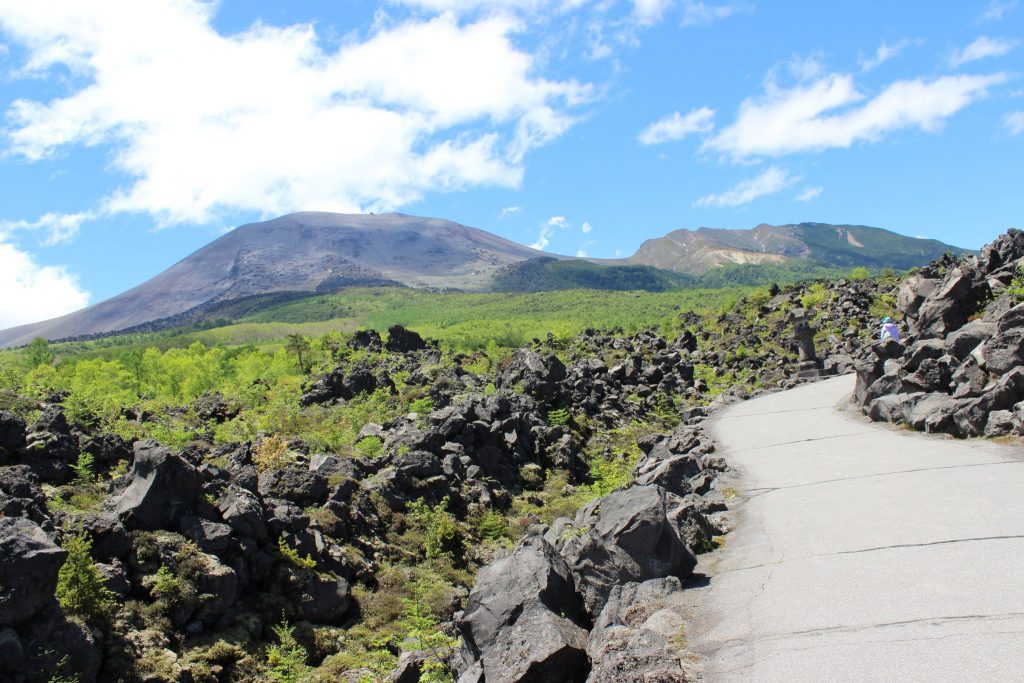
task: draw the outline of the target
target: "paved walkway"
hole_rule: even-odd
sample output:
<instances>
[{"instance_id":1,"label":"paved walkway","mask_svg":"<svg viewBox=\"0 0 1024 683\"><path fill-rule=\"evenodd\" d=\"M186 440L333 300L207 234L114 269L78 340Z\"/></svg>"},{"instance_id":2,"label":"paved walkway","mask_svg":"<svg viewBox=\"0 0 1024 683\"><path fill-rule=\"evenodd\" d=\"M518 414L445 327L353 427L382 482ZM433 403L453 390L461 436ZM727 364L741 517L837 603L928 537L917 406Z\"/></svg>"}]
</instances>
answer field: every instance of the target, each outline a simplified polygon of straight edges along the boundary
<instances>
[{"instance_id":1,"label":"paved walkway","mask_svg":"<svg viewBox=\"0 0 1024 683\"><path fill-rule=\"evenodd\" d=\"M753 400L725 410L710 426L722 452L741 475L734 488L742 499L735 529L712 561L710 585L696 595L699 614L688 630L690 647L707 656L705 674L708 681L1024 681L1024 451L981 441L948 441L869 423L836 407L851 394L854 379L849 375Z\"/></svg>"}]
</instances>

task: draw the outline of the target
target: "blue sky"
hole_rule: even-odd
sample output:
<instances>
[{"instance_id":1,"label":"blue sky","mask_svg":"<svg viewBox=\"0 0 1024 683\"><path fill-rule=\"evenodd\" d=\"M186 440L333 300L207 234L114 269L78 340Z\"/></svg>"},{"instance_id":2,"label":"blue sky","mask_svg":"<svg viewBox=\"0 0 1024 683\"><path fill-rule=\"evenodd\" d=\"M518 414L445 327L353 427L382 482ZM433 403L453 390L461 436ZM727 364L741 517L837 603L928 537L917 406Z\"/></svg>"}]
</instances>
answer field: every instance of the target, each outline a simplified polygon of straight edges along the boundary
<instances>
[{"instance_id":1,"label":"blue sky","mask_svg":"<svg viewBox=\"0 0 1024 683\"><path fill-rule=\"evenodd\" d=\"M1024 149L1024 9L1020 0L845 3L725 0L424 0L293 2L166 0L89 2L0 0L0 328L60 314L119 293L159 272L233 226L298 210L397 211L450 219L559 253L606 257L632 254L642 241L679 228L734 227L807 221L865 224L976 248L1020 221Z\"/></svg>"}]
</instances>

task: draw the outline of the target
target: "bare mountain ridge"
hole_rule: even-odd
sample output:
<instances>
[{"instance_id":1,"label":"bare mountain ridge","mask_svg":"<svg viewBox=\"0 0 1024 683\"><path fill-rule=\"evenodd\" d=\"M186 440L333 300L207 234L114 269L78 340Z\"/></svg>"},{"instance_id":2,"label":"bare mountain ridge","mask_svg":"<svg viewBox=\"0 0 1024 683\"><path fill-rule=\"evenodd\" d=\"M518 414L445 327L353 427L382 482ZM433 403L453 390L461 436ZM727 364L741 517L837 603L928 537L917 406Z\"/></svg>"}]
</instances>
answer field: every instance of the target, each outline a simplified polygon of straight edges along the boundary
<instances>
[{"instance_id":1,"label":"bare mountain ridge","mask_svg":"<svg viewBox=\"0 0 1024 683\"><path fill-rule=\"evenodd\" d=\"M645 288L637 274L621 268L604 271L603 266L647 266L692 276L729 264L779 264L810 262L842 267L859 266L905 268L924 264L946 251L963 252L937 241L908 238L877 228L806 223L782 226L760 225L750 230L711 229L679 230L644 243L633 257L619 260L573 259L537 251L485 231L444 220L396 214L361 215L303 212L236 228L146 282L122 294L63 317L0 331L0 347L23 345L38 335L52 340L169 326L210 318L224 304L239 302L255 307L281 296L294 296L348 286L397 285L421 288L448 288L472 291L490 291L526 277L542 288L596 287L595 269L613 276L614 288ZM649 270L639 273L649 280L684 283L695 280Z\"/></svg>"},{"instance_id":2,"label":"bare mountain ridge","mask_svg":"<svg viewBox=\"0 0 1024 683\"><path fill-rule=\"evenodd\" d=\"M349 285L399 284L408 286L486 290L495 271L509 264L548 255L481 230L440 219L415 217L396 213L360 215L302 212L263 222L240 226L192 254L150 280L122 294L63 317L0 331L0 347L24 344L36 336L57 339L119 331L156 320L173 317L200 306L275 292L312 292Z\"/></svg>"},{"instance_id":3,"label":"bare mountain ridge","mask_svg":"<svg viewBox=\"0 0 1024 683\"><path fill-rule=\"evenodd\" d=\"M900 270L922 265L948 251L959 254L967 251L933 240L905 237L880 228L856 225L835 225L819 223L802 223L777 226L761 224L751 229L723 229L702 227L696 230L676 230L662 237L645 241L627 262L654 266L676 272L700 275L720 266L750 264L783 264L793 261L811 261L825 266L844 267L863 266L876 268L891 267Z\"/></svg>"}]
</instances>

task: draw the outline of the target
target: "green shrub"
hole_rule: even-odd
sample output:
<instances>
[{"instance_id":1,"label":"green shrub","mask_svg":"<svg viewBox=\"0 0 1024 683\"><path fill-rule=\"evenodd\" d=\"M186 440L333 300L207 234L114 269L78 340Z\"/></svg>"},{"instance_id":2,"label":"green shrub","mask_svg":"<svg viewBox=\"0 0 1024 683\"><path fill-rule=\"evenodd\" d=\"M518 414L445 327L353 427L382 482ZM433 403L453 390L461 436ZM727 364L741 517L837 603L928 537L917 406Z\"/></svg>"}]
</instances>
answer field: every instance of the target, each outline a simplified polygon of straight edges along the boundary
<instances>
[{"instance_id":1,"label":"green shrub","mask_svg":"<svg viewBox=\"0 0 1024 683\"><path fill-rule=\"evenodd\" d=\"M1024 263L1021 263L1018 267L1016 272L1007 291L1012 298L1018 302L1024 302Z\"/></svg>"},{"instance_id":2,"label":"green shrub","mask_svg":"<svg viewBox=\"0 0 1024 683\"><path fill-rule=\"evenodd\" d=\"M59 571L56 592L57 601L66 613L89 620L99 620L107 617L114 605L114 594L105 586L105 580L94 563L91 554L92 540L83 530L65 535L63 546L68 554L64 564Z\"/></svg>"},{"instance_id":3,"label":"green shrub","mask_svg":"<svg viewBox=\"0 0 1024 683\"><path fill-rule=\"evenodd\" d=\"M409 408L410 412L414 412L421 415L425 415L428 414L434 410L434 406L433 399L428 395L415 400L410 403Z\"/></svg>"},{"instance_id":4,"label":"green shrub","mask_svg":"<svg viewBox=\"0 0 1024 683\"><path fill-rule=\"evenodd\" d=\"M871 274L867 267L859 266L852 269L849 274L849 278L853 280L865 280L871 278Z\"/></svg>"},{"instance_id":5,"label":"green shrub","mask_svg":"<svg viewBox=\"0 0 1024 683\"><path fill-rule=\"evenodd\" d=\"M568 408L563 407L555 409L549 410L547 414L548 421L551 426L560 426L567 425L570 421L572 416Z\"/></svg>"},{"instance_id":6,"label":"green shrub","mask_svg":"<svg viewBox=\"0 0 1024 683\"><path fill-rule=\"evenodd\" d=\"M75 480L80 483L88 483L92 481L94 477L94 458L90 453L82 451L79 455L76 463L70 466L75 474Z\"/></svg>"},{"instance_id":7,"label":"green shrub","mask_svg":"<svg viewBox=\"0 0 1024 683\"><path fill-rule=\"evenodd\" d=\"M354 448L357 454L369 458L377 458L383 451L383 440L377 436L370 436L360 440L355 444Z\"/></svg>"},{"instance_id":8,"label":"green shrub","mask_svg":"<svg viewBox=\"0 0 1024 683\"><path fill-rule=\"evenodd\" d=\"M461 549L461 533L456 518L447 509L449 500L446 496L441 502L432 507L420 500L410 503L408 517L424 534L423 548L426 558L433 558L452 553L457 550Z\"/></svg>"},{"instance_id":9,"label":"green shrub","mask_svg":"<svg viewBox=\"0 0 1024 683\"><path fill-rule=\"evenodd\" d=\"M292 548L288 545L283 537L279 537L278 542L278 550L283 560L297 567L308 569L315 569L316 565L316 560L311 556L302 557L298 550Z\"/></svg>"}]
</instances>

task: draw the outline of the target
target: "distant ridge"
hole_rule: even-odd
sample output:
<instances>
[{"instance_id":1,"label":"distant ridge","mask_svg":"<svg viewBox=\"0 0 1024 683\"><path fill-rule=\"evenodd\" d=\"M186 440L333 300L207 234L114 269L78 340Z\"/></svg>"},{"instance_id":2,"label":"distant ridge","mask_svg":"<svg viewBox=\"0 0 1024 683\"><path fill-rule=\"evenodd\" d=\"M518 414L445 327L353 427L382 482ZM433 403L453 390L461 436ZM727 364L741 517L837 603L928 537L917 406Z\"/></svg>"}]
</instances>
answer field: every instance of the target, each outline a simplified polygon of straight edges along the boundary
<instances>
[{"instance_id":1,"label":"distant ridge","mask_svg":"<svg viewBox=\"0 0 1024 683\"><path fill-rule=\"evenodd\" d=\"M38 335L51 340L100 336L121 331L149 331L225 317L289 299L356 286L398 286L476 291L543 291L561 289L588 289L661 291L706 283L755 282L789 273L797 278L857 266L902 269L923 265L947 251L962 255L966 251L937 241L905 237L876 227L811 223L777 226L761 225L749 230L712 229L676 230L663 237L646 241L631 258L614 260L572 258L545 253L479 229L444 220L393 213L361 215L303 212L237 227L141 285L112 298L63 317L0 331L0 347L23 345Z\"/></svg>"},{"instance_id":2,"label":"distant ridge","mask_svg":"<svg viewBox=\"0 0 1024 683\"><path fill-rule=\"evenodd\" d=\"M724 265L771 264L781 265L790 262L811 262L828 267L851 268L857 266L903 270L923 265L949 251L957 255L970 252L935 240L906 237L880 228L857 225L835 225L820 223L801 223L776 226L761 224L750 230L703 228L695 230L676 230L662 237L645 241L627 262L648 265L680 273L699 275Z\"/></svg>"}]
</instances>

